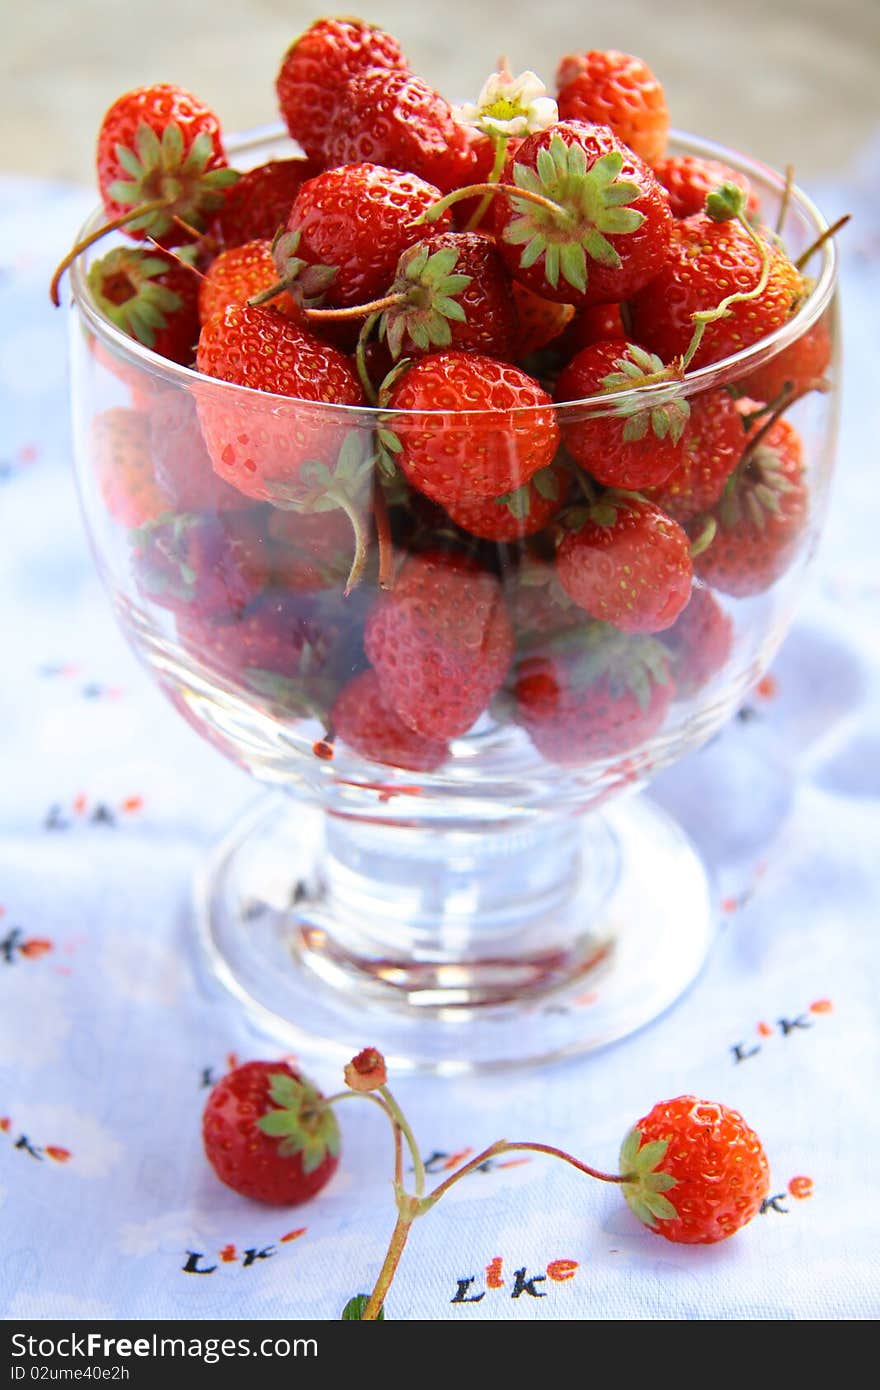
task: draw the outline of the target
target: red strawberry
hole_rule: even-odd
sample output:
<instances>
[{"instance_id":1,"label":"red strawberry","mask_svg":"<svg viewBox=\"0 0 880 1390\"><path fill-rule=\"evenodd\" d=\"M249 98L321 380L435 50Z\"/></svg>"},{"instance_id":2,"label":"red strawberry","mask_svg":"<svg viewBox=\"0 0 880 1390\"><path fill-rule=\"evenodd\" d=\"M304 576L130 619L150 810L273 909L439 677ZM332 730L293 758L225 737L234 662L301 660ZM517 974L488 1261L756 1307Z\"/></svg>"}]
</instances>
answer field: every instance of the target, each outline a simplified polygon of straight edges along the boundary
<instances>
[{"instance_id":1,"label":"red strawberry","mask_svg":"<svg viewBox=\"0 0 880 1390\"><path fill-rule=\"evenodd\" d=\"M808 520L809 498L803 474L803 450L800 436L788 420L778 418L761 440L748 450L714 510L718 528L709 547L694 560L697 573L711 586L739 598L766 591L789 567L799 546Z\"/></svg>"},{"instance_id":2,"label":"red strawberry","mask_svg":"<svg viewBox=\"0 0 880 1390\"><path fill-rule=\"evenodd\" d=\"M667 363L686 352L694 330L693 313L714 308L722 299L735 292L748 292L758 287L761 271L761 254L739 221L717 221L705 213L675 221L665 263L650 283L634 296L631 305L633 335ZM708 324L698 349L690 364L693 369L735 354L785 323L803 292L802 275L778 247L768 242L765 248L770 261L769 283L758 298L732 303L726 316Z\"/></svg>"},{"instance_id":3,"label":"red strawberry","mask_svg":"<svg viewBox=\"0 0 880 1390\"><path fill-rule=\"evenodd\" d=\"M156 84L130 91L114 102L103 118L97 142L97 171L99 188L108 220L117 218L144 204L158 202L161 206L126 224L126 234L139 238L150 236L170 246L189 241L190 235L173 221L174 215L202 230L207 216L223 206L223 190L239 177L228 169L218 121L214 113L191 94L171 84Z\"/></svg>"},{"instance_id":4,"label":"red strawberry","mask_svg":"<svg viewBox=\"0 0 880 1390\"><path fill-rule=\"evenodd\" d=\"M326 717L342 681L351 671L357 653L347 613L328 617L295 593L269 590L238 616L211 618L198 611L183 611L177 617L177 633L186 650L201 664L253 692L262 695L288 717Z\"/></svg>"},{"instance_id":5,"label":"red strawberry","mask_svg":"<svg viewBox=\"0 0 880 1390\"><path fill-rule=\"evenodd\" d=\"M124 332L165 358L187 366L193 362L199 332L198 303L198 276L192 269L160 251L147 252L136 248L117 247L90 266L87 278L91 294L102 313Z\"/></svg>"},{"instance_id":6,"label":"red strawberry","mask_svg":"<svg viewBox=\"0 0 880 1390\"><path fill-rule=\"evenodd\" d=\"M494 197L494 233L513 277L542 297L578 305L625 300L652 280L663 267L673 222L666 193L644 162L606 128L569 120L526 138L506 164L502 180L558 204L559 214L507 193Z\"/></svg>"},{"instance_id":7,"label":"red strawberry","mask_svg":"<svg viewBox=\"0 0 880 1390\"><path fill-rule=\"evenodd\" d=\"M512 574L505 575L505 598L516 633L529 639L529 649L533 648L535 637L549 642L558 633L576 627L581 627L588 621L582 609L574 603L559 583L555 566L526 554L519 566Z\"/></svg>"},{"instance_id":8,"label":"red strawberry","mask_svg":"<svg viewBox=\"0 0 880 1390\"><path fill-rule=\"evenodd\" d=\"M351 79L341 96L326 142L327 162L332 165L371 163L414 173L446 192L461 185L478 163L475 151L457 125L450 104L420 78L404 70L373 69Z\"/></svg>"},{"instance_id":9,"label":"red strawberry","mask_svg":"<svg viewBox=\"0 0 880 1390\"><path fill-rule=\"evenodd\" d=\"M279 227L285 225L295 196L302 184L320 171L317 166L302 158L270 161L247 171L235 184L225 190L223 204L209 226L209 234L222 246L229 248L258 240L272 240Z\"/></svg>"},{"instance_id":10,"label":"red strawberry","mask_svg":"<svg viewBox=\"0 0 880 1390\"><path fill-rule=\"evenodd\" d=\"M274 1205L292 1206L309 1200L325 1186L337 1168L340 1142L338 1125L333 1110L322 1105L322 1094L290 1064L258 1061L241 1065L220 1080L212 1090L204 1110L202 1130L205 1153L220 1180L239 1194Z\"/></svg>"},{"instance_id":11,"label":"red strawberry","mask_svg":"<svg viewBox=\"0 0 880 1390\"><path fill-rule=\"evenodd\" d=\"M425 236L426 228L412 224L439 196L438 189L417 176L368 162L329 170L304 184L297 195L287 222L289 232L296 236L295 255L309 266L333 267L336 272L326 289L326 303L332 307L356 306L384 295L402 253ZM448 212L435 224L440 232L452 225Z\"/></svg>"},{"instance_id":12,"label":"red strawberry","mask_svg":"<svg viewBox=\"0 0 880 1390\"><path fill-rule=\"evenodd\" d=\"M326 138L340 100L347 99L347 81L368 69L383 69L387 72L407 68L407 61L396 40L381 30L355 19L324 18L315 22L288 49L277 77L276 86L281 112L290 133L312 159L326 164Z\"/></svg>"},{"instance_id":13,"label":"red strawberry","mask_svg":"<svg viewBox=\"0 0 880 1390\"><path fill-rule=\"evenodd\" d=\"M417 771L434 771L445 761L449 750L445 741L427 737L410 729L385 702L379 680L373 670L358 673L341 691L332 708L330 723L336 735L352 749L363 756L386 765Z\"/></svg>"},{"instance_id":14,"label":"red strawberry","mask_svg":"<svg viewBox=\"0 0 880 1390\"><path fill-rule=\"evenodd\" d=\"M562 338L554 347L563 361L568 361L585 348L597 342L624 339L628 338L618 304L601 304L584 307L574 315Z\"/></svg>"},{"instance_id":15,"label":"red strawberry","mask_svg":"<svg viewBox=\"0 0 880 1390\"><path fill-rule=\"evenodd\" d=\"M206 391L198 397L199 415L212 463L219 476L251 497L263 500L308 492L300 473L305 463L316 460L333 467L346 427L331 411L310 410L299 402L356 405L364 403L361 388L347 358L271 309L232 307L202 327L196 362L201 373L256 390L297 399L287 414L269 399L264 407L252 397Z\"/></svg>"},{"instance_id":16,"label":"red strawberry","mask_svg":"<svg viewBox=\"0 0 880 1390\"><path fill-rule=\"evenodd\" d=\"M624 1196L637 1218L657 1234L675 1243L708 1244L723 1240L744 1226L758 1213L769 1191L769 1164L760 1139L736 1110L687 1095L657 1105L628 1133L620 1152L620 1173L633 1175L633 1180L622 1185Z\"/></svg>"},{"instance_id":17,"label":"red strawberry","mask_svg":"<svg viewBox=\"0 0 880 1390\"><path fill-rule=\"evenodd\" d=\"M663 633L660 639L670 655L677 697L682 699L689 698L696 693L723 668L730 654L733 640L733 625L729 616L720 606L710 591L700 585L695 585L689 601L673 625Z\"/></svg>"},{"instance_id":18,"label":"red strawberry","mask_svg":"<svg viewBox=\"0 0 880 1390\"><path fill-rule=\"evenodd\" d=\"M519 325L514 357L521 358L539 350L559 337L576 315L572 305L564 304L540 297L524 286L511 281L513 300Z\"/></svg>"},{"instance_id":19,"label":"red strawberry","mask_svg":"<svg viewBox=\"0 0 880 1390\"><path fill-rule=\"evenodd\" d=\"M712 507L720 498L727 480L741 458L747 441L741 416L727 391L717 389L690 398L690 413L682 457L672 472L659 487L646 489L649 499L681 524L689 522Z\"/></svg>"},{"instance_id":20,"label":"red strawberry","mask_svg":"<svg viewBox=\"0 0 880 1390\"><path fill-rule=\"evenodd\" d=\"M254 500L223 481L214 470L203 437L194 398L190 390L154 383L143 407L149 419L150 445L157 484L167 499L166 507L178 513L215 512L253 508Z\"/></svg>"},{"instance_id":21,"label":"red strawberry","mask_svg":"<svg viewBox=\"0 0 880 1390\"><path fill-rule=\"evenodd\" d=\"M588 511L579 529L569 531L559 546L556 563L559 581L572 599L594 618L609 623L626 633L654 633L671 626L691 596L692 567L687 536L679 525L648 501L609 493Z\"/></svg>"},{"instance_id":22,"label":"red strawberry","mask_svg":"<svg viewBox=\"0 0 880 1390\"><path fill-rule=\"evenodd\" d=\"M576 120L609 127L622 142L652 166L665 152L669 128L669 114L662 86L644 61L638 58L612 49L565 56L561 61L557 75L559 117L563 120Z\"/></svg>"},{"instance_id":23,"label":"red strawberry","mask_svg":"<svg viewBox=\"0 0 880 1390\"><path fill-rule=\"evenodd\" d=\"M525 728L536 748L550 761L564 765L575 765L628 752L655 733L665 718L673 692L666 657L660 644L649 638L625 639L602 624L594 624L564 633L542 647L540 654L524 656L514 670L512 690L516 705L516 720Z\"/></svg>"},{"instance_id":24,"label":"red strawberry","mask_svg":"<svg viewBox=\"0 0 880 1390\"><path fill-rule=\"evenodd\" d=\"M97 482L105 507L116 522L129 529L135 529L168 511L169 502L156 480L150 448L150 422L147 414L122 407L113 407L93 417L91 428L91 456Z\"/></svg>"},{"instance_id":25,"label":"red strawberry","mask_svg":"<svg viewBox=\"0 0 880 1390\"><path fill-rule=\"evenodd\" d=\"M217 516L195 514L171 516L148 523L136 534L133 561L138 586L144 595L164 607L177 611L195 610L203 616L227 616L240 614L268 585L270 571L262 519L247 513L230 512Z\"/></svg>"},{"instance_id":26,"label":"red strawberry","mask_svg":"<svg viewBox=\"0 0 880 1390\"><path fill-rule=\"evenodd\" d=\"M399 446L396 459L411 485L445 506L485 498L497 498L526 484L538 471L548 466L555 456L559 435L549 395L530 377L517 368L474 353L443 352L421 358L394 384L389 403L392 410L437 413L388 418Z\"/></svg>"},{"instance_id":27,"label":"red strawberry","mask_svg":"<svg viewBox=\"0 0 880 1390\"><path fill-rule=\"evenodd\" d=\"M365 651L377 674L384 699L407 726L415 732L437 741L464 735L479 718L502 683L513 653L513 639L498 580L463 556L440 553L413 554L401 568L392 591L381 595L368 619L365 634Z\"/></svg>"},{"instance_id":28,"label":"red strawberry","mask_svg":"<svg viewBox=\"0 0 880 1390\"><path fill-rule=\"evenodd\" d=\"M655 175L667 190L673 216L683 218L705 211L706 196L722 184L731 183L741 188L746 195L746 211L753 219L759 211L759 201L746 175L716 160L694 156L681 155L651 161Z\"/></svg>"},{"instance_id":29,"label":"red strawberry","mask_svg":"<svg viewBox=\"0 0 880 1390\"><path fill-rule=\"evenodd\" d=\"M763 402L775 401L785 390L793 394L816 387L823 379L831 361L833 349L831 329L827 316L823 316L797 339L750 374L741 384L754 397Z\"/></svg>"},{"instance_id":30,"label":"red strawberry","mask_svg":"<svg viewBox=\"0 0 880 1390\"><path fill-rule=\"evenodd\" d=\"M204 323L230 306L246 304L249 300L277 283L278 275L272 253L271 243L267 240L256 240L222 251L211 264L198 286L198 306L200 320ZM270 301L270 308L294 318L299 314L289 294L281 293Z\"/></svg>"},{"instance_id":31,"label":"red strawberry","mask_svg":"<svg viewBox=\"0 0 880 1390\"><path fill-rule=\"evenodd\" d=\"M645 395L632 395L652 377L665 371L663 362L633 344L620 340L595 343L579 352L562 372L556 387L556 400L561 403L607 393L609 414L589 414L563 422L563 434L568 451L583 468L604 485L632 491L661 483L681 461L685 448L690 407L674 381L660 394L656 389Z\"/></svg>"},{"instance_id":32,"label":"red strawberry","mask_svg":"<svg viewBox=\"0 0 880 1390\"><path fill-rule=\"evenodd\" d=\"M537 533L542 530L562 508L568 488L569 476L561 466L554 464L534 475L527 484L504 496L493 499L465 499L449 506L449 514L456 524L471 534L480 538L503 542L515 541Z\"/></svg>"},{"instance_id":33,"label":"red strawberry","mask_svg":"<svg viewBox=\"0 0 880 1390\"><path fill-rule=\"evenodd\" d=\"M515 354L518 328L516 308L511 296L511 282L498 251L485 236L465 232L432 233L402 255L388 293L404 295L402 302L383 313L382 328L394 358L419 356L435 347L448 347L508 360Z\"/></svg>"}]
</instances>

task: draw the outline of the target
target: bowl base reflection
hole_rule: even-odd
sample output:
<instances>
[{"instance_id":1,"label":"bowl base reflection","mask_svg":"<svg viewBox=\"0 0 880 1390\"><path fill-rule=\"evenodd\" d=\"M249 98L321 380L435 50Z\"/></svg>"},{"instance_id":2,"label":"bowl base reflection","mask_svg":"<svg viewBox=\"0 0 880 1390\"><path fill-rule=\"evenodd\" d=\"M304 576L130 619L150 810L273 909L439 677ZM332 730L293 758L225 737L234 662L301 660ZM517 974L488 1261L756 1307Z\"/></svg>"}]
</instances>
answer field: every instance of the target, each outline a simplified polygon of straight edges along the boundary
<instances>
[{"instance_id":1,"label":"bowl base reflection","mask_svg":"<svg viewBox=\"0 0 880 1390\"><path fill-rule=\"evenodd\" d=\"M260 1029L297 1054L343 1063L366 1044L380 1048L396 1071L412 1069L450 1075L541 1063L603 1047L643 1027L673 1004L701 971L715 931L714 901L703 863L679 826L643 795L630 795L580 817L540 818L528 827L461 826L427 832L401 822L398 829L325 813L286 797L265 799L217 846L198 883L198 923L214 974L238 999Z\"/></svg>"}]
</instances>

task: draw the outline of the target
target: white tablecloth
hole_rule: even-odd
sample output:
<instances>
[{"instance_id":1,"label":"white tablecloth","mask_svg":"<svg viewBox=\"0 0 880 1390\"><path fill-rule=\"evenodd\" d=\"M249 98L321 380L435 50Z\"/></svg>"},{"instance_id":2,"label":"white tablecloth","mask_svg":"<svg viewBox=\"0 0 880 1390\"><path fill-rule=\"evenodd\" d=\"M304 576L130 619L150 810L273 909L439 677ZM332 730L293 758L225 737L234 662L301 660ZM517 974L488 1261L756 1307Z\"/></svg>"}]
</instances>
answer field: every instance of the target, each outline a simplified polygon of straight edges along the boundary
<instances>
[{"instance_id":1,"label":"white tablecloth","mask_svg":"<svg viewBox=\"0 0 880 1390\"><path fill-rule=\"evenodd\" d=\"M206 846L254 795L254 787L189 730L153 686L118 634L89 556L71 481L63 314L52 314L45 294L49 269L92 200L85 190L0 179L0 630L4 636L0 723L0 1311L7 1317L337 1317L348 1295L371 1287L393 1221L388 1134L370 1107L343 1107L344 1165L317 1202L286 1214L259 1208L220 1186L202 1157L199 1129L206 1084L236 1058L279 1055L203 975L190 922L190 876ZM877 921L880 872L880 680L876 355L880 242L869 189L880 173L876 152L844 184L819 191L829 216L850 206L858 218L843 236L847 397L833 514L802 613L767 681L720 738L661 778L655 794L679 814L718 875L722 932L703 978L670 1015L609 1051L529 1076L466 1082L403 1081L396 1087L436 1172L450 1156L509 1134L566 1146L596 1164L613 1167L622 1133L657 1100L690 1091L738 1106L763 1137L772 1163L772 1202L745 1232L716 1248L675 1247L641 1229L613 1190L538 1157L473 1175L415 1229L387 1307L393 1319L869 1317L880 1312L876 1207L870 1177L878 1145ZM318 1064L315 1079L333 1089L340 1079ZM499 1258L501 1277L487 1288L486 1267Z\"/></svg>"}]
</instances>

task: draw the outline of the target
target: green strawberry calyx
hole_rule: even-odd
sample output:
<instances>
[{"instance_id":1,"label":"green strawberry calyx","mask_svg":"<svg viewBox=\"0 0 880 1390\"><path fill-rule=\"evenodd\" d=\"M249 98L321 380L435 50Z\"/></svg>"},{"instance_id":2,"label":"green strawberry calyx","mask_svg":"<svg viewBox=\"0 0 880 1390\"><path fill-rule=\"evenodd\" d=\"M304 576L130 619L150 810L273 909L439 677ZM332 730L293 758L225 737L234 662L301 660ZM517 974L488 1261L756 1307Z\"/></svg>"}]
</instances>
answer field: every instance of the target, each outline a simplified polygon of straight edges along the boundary
<instances>
[{"instance_id":1,"label":"green strawberry calyx","mask_svg":"<svg viewBox=\"0 0 880 1390\"><path fill-rule=\"evenodd\" d=\"M89 268L87 279L90 290L101 311L121 330L150 349L154 346L156 335L168 326L169 317L182 308L183 301L180 295L159 282L161 276L169 271L169 263L160 256L135 248L117 247Z\"/></svg>"},{"instance_id":2,"label":"green strawberry calyx","mask_svg":"<svg viewBox=\"0 0 880 1390\"><path fill-rule=\"evenodd\" d=\"M354 552L345 590L346 597L360 580L367 560L367 538L366 519L374 465L373 453L365 449L361 430L351 430L344 437L334 468L320 460L308 460L301 465L296 480L272 479L269 486L270 500L280 508L305 513L318 513L338 509L343 511L351 523L354 540Z\"/></svg>"},{"instance_id":3,"label":"green strawberry calyx","mask_svg":"<svg viewBox=\"0 0 880 1390\"><path fill-rule=\"evenodd\" d=\"M272 256L279 280L248 300L249 306L258 307L286 291L303 310L310 310L321 304L327 291L339 270L335 266L311 264L298 254L301 240L301 230L287 231L280 228L272 242Z\"/></svg>"},{"instance_id":4,"label":"green strawberry calyx","mask_svg":"<svg viewBox=\"0 0 880 1390\"><path fill-rule=\"evenodd\" d=\"M340 1320L363 1320L365 1312L370 1302L370 1296L366 1294L359 1294L349 1299L344 1308ZM384 1304L375 1315L375 1320L385 1320Z\"/></svg>"},{"instance_id":5,"label":"green strawberry calyx","mask_svg":"<svg viewBox=\"0 0 880 1390\"><path fill-rule=\"evenodd\" d=\"M531 508L532 488L536 490L541 497L548 501L556 501L560 497L561 489L558 475L550 466L540 470L525 484L495 499L498 504L505 506L517 520L524 520L529 517Z\"/></svg>"},{"instance_id":6,"label":"green strawberry calyx","mask_svg":"<svg viewBox=\"0 0 880 1390\"><path fill-rule=\"evenodd\" d=\"M108 189L109 196L122 207L135 210L143 205L157 202L161 205L135 214L127 224L130 230L143 229L156 239L170 231L176 217L202 231L206 214L216 211L223 205L223 190L238 180L240 174L226 166L208 168L216 153L210 135L204 131L198 134L189 149L185 148L183 133L177 122L168 122L160 138L147 122L141 120L136 131L133 148L118 144L115 151L118 161L129 178L116 180Z\"/></svg>"},{"instance_id":7,"label":"green strawberry calyx","mask_svg":"<svg viewBox=\"0 0 880 1390\"><path fill-rule=\"evenodd\" d=\"M659 1221L677 1219L679 1214L675 1206L665 1194L677 1185L677 1178L659 1168L665 1158L669 1145L669 1140L657 1140L643 1143L643 1136L638 1127L634 1127L624 1139L620 1153L620 1170L624 1178L622 1189L625 1198L635 1216L645 1225L656 1231Z\"/></svg>"},{"instance_id":8,"label":"green strawberry calyx","mask_svg":"<svg viewBox=\"0 0 880 1390\"><path fill-rule=\"evenodd\" d=\"M779 517L782 513L782 503L785 496L799 491L798 485L784 473L779 457L769 445L760 443L750 449L738 467L728 480L718 508L721 525L725 529L735 528L744 522L750 522L759 532L764 530L770 517Z\"/></svg>"},{"instance_id":9,"label":"green strawberry calyx","mask_svg":"<svg viewBox=\"0 0 880 1390\"><path fill-rule=\"evenodd\" d=\"M460 254L455 248L445 247L431 253L428 246L423 244L405 252L398 263L396 277L389 291L389 298L399 297L398 301L382 312L379 324L380 335L386 338L392 357L395 361L400 357L406 335L419 350L427 351L433 347L448 347L452 340L450 321L466 322L467 314L457 298L471 283L473 276L454 272Z\"/></svg>"},{"instance_id":10,"label":"green strawberry calyx","mask_svg":"<svg viewBox=\"0 0 880 1390\"><path fill-rule=\"evenodd\" d=\"M279 1140L278 1153L284 1157L300 1156L303 1174L309 1174L315 1171L328 1156L338 1156L340 1146L339 1124L331 1108L323 1104L320 1094L313 1086L284 1072L277 1072L269 1076L269 1094L274 1106L256 1122L263 1134Z\"/></svg>"},{"instance_id":11,"label":"green strawberry calyx","mask_svg":"<svg viewBox=\"0 0 880 1390\"><path fill-rule=\"evenodd\" d=\"M544 257L544 274L551 287L557 288L560 277L582 294L587 289L590 260L608 268L619 269L622 256L608 237L631 234L644 224L644 214L629 206L642 193L637 183L619 178L624 159L619 151L609 151L588 167L586 151L576 142L568 144L558 132L537 154L536 169L515 161L512 172L515 188L509 199L516 215L504 230L504 240L510 244L523 246L520 263L524 270ZM523 198L523 194L537 195L563 210L563 216Z\"/></svg>"},{"instance_id":12,"label":"green strawberry calyx","mask_svg":"<svg viewBox=\"0 0 880 1390\"><path fill-rule=\"evenodd\" d=\"M622 435L624 442L634 442L645 438L649 429L659 441L669 437L675 445L681 439L690 415L690 404L681 394L678 384L671 384L668 388L652 392L648 400L637 395L626 395L613 406L614 413L626 417ZM602 379L602 390L608 394L635 391L643 387L667 381L673 382L677 375L674 368L665 365L660 357L628 342L625 353L614 362L615 370Z\"/></svg>"}]
</instances>

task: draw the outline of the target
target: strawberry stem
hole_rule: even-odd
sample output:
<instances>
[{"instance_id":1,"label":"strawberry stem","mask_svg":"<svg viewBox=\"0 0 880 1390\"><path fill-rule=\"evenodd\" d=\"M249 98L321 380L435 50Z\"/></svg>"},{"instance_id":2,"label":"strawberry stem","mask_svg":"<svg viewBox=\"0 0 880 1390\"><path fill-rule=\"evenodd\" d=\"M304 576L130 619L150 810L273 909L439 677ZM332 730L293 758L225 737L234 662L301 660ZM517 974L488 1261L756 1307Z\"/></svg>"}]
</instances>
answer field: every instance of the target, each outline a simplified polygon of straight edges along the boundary
<instances>
[{"instance_id":1,"label":"strawberry stem","mask_svg":"<svg viewBox=\"0 0 880 1390\"><path fill-rule=\"evenodd\" d=\"M380 317L380 313L376 312L369 316L364 322L359 333L355 356L356 367L361 384L368 402L372 406L378 406L379 399L368 370L365 353L367 344Z\"/></svg>"},{"instance_id":2,"label":"strawberry stem","mask_svg":"<svg viewBox=\"0 0 880 1390\"><path fill-rule=\"evenodd\" d=\"M378 1094L384 1098L390 1113L399 1127L407 1143L413 1163L415 1176L416 1196L421 1199L425 1183L425 1169L413 1132L400 1107L387 1086L383 1085L379 1089Z\"/></svg>"},{"instance_id":3,"label":"strawberry stem","mask_svg":"<svg viewBox=\"0 0 880 1390\"><path fill-rule=\"evenodd\" d=\"M783 414L798 400L814 391L827 392L830 388L830 383L823 378L808 381L798 389L783 392L754 436L750 437L738 467L739 471Z\"/></svg>"},{"instance_id":4,"label":"strawberry stem","mask_svg":"<svg viewBox=\"0 0 880 1390\"><path fill-rule=\"evenodd\" d=\"M86 250L110 232L121 228L148 213L168 207L168 199L159 199L149 202L141 203L126 213L104 224L94 232L74 245L56 268L51 279L49 290L50 298L55 308L60 306L59 284L64 274L73 262Z\"/></svg>"},{"instance_id":5,"label":"strawberry stem","mask_svg":"<svg viewBox=\"0 0 880 1390\"><path fill-rule=\"evenodd\" d=\"M795 268L799 271L803 270L815 252L819 249L851 220L851 214L846 213L828 227L802 254L795 262Z\"/></svg>"},{"instance_id":6,"label":"strawberry stem","mask_svg":"<svg viewBox=\"0 0 880 1390\"><path fill-rule=\"evenodd\" d=\"M727 316L732 305L757 299L763 294L769 281L770 267L770 259L768 247L741 212L734 218L745 231L757 249L761 260L761 272L757 283L751 290L735 292L722 299L713 309L695 312L691 316L695 326L689 346L677 365L679 374L684 374L698 350L707 326Z\"/></svg>"},{"instance_id":7,"label":"strawberry stem","mask_svg":"<svg viewBox=\"0 0 880 1390\"><path fill-rule=\"evenodd\" d=\"M347 598L360 581L367 558L367 540L362 516L342 488L327 489L325 496L333 502L345 513L351 524L355 541L355 551L343 595Z\"/></svg>"},{"instance_id":8,"label":"strawberry stem","mask_svg":"<svg viewBox=\"0 0 880 1390\"><path fill-rule=\"evenodd\" d=\"M500 192L507 194L512 199L519 199L533 204L551 213L561 222L568 223L572 220L568 211L558 203L528 189L520 188L515 185L498 182L485 182L470 185L452 192L434 203L411 224L416 226L434 222L450 207L459 201L482 194L491 197Z\"/></svg>"},{"instance_id":9,"label":"strawberry stem","mask_svg":"<svg viewBox=\"0 0 880 1390\"><path fill-rule=\"evenodd\" d=\"M320 322L343 322L375 314L380 314L385 310L406 302L408 296L402 292L385 296L364 305L342 308L325 309L319 308L309 308L304 310L306 320Z\"/></svg>"},{"instance_id":10,"label":"strawberry stem","mask_svg":"<svg viewBox=\"0 0 880 1390\"><path fill-rule=\"evenodd\" d=\"M393 548L389 516L386 497L380 480L376 477L373 490L373 510L376 527L379 553L379 568L378 583L381 590L390 590L393 586Z\"/></svg>"},{"instance_id":11,"label":"strawberry stem","mask_svg":"<svg viewBox=\"0 0 880 1390\"><path fill-rule=\"evenodd\" d=\"M495 139L495 154L493 166L488 177L488 183L494 185L499 183L506 156L506 149L509 136L498 135ZM466 224L465 231L469 232L475 230L481 223L492 201L492 193L486 192L482 197L476 209Z\"/></svg>"},{"instance_id":12,"label":"strawberry stem","mask_svg":"<svg viewBox=\"0 0 880 1390\"><path fill-rule=\"evenodd\" d=\"M385 1297L392 1282L405 1247L413 1221L413 1215L405 1214L401 1211L391 1237L387 1253L372 1293L362 1315L361 1320L376 1320L384 1302Z\"/></svg>"},{"instance_id":13,"label":"strawberry stem","mask_svg":"<svg viewBox=\"0 0 880 1390\"><path fill-rule=\"evenodd\" d=\"M714 517L707 517L699 534L692 543L689 548L691 560L695 559L709 547L714 539L717 529L717 523Z\"/></svg>"},{"instance_id":14,"label":"strawberry stem","mask_svg":"<svg viewBox=\"0 0 880 1390\"><path fill-rule=\"evenodd\" d=\"M785 167L785 182L774 229L776 236L781 237L791 197L794 181L794 167L791 163Z\"/></svg>"}]
</instances>

